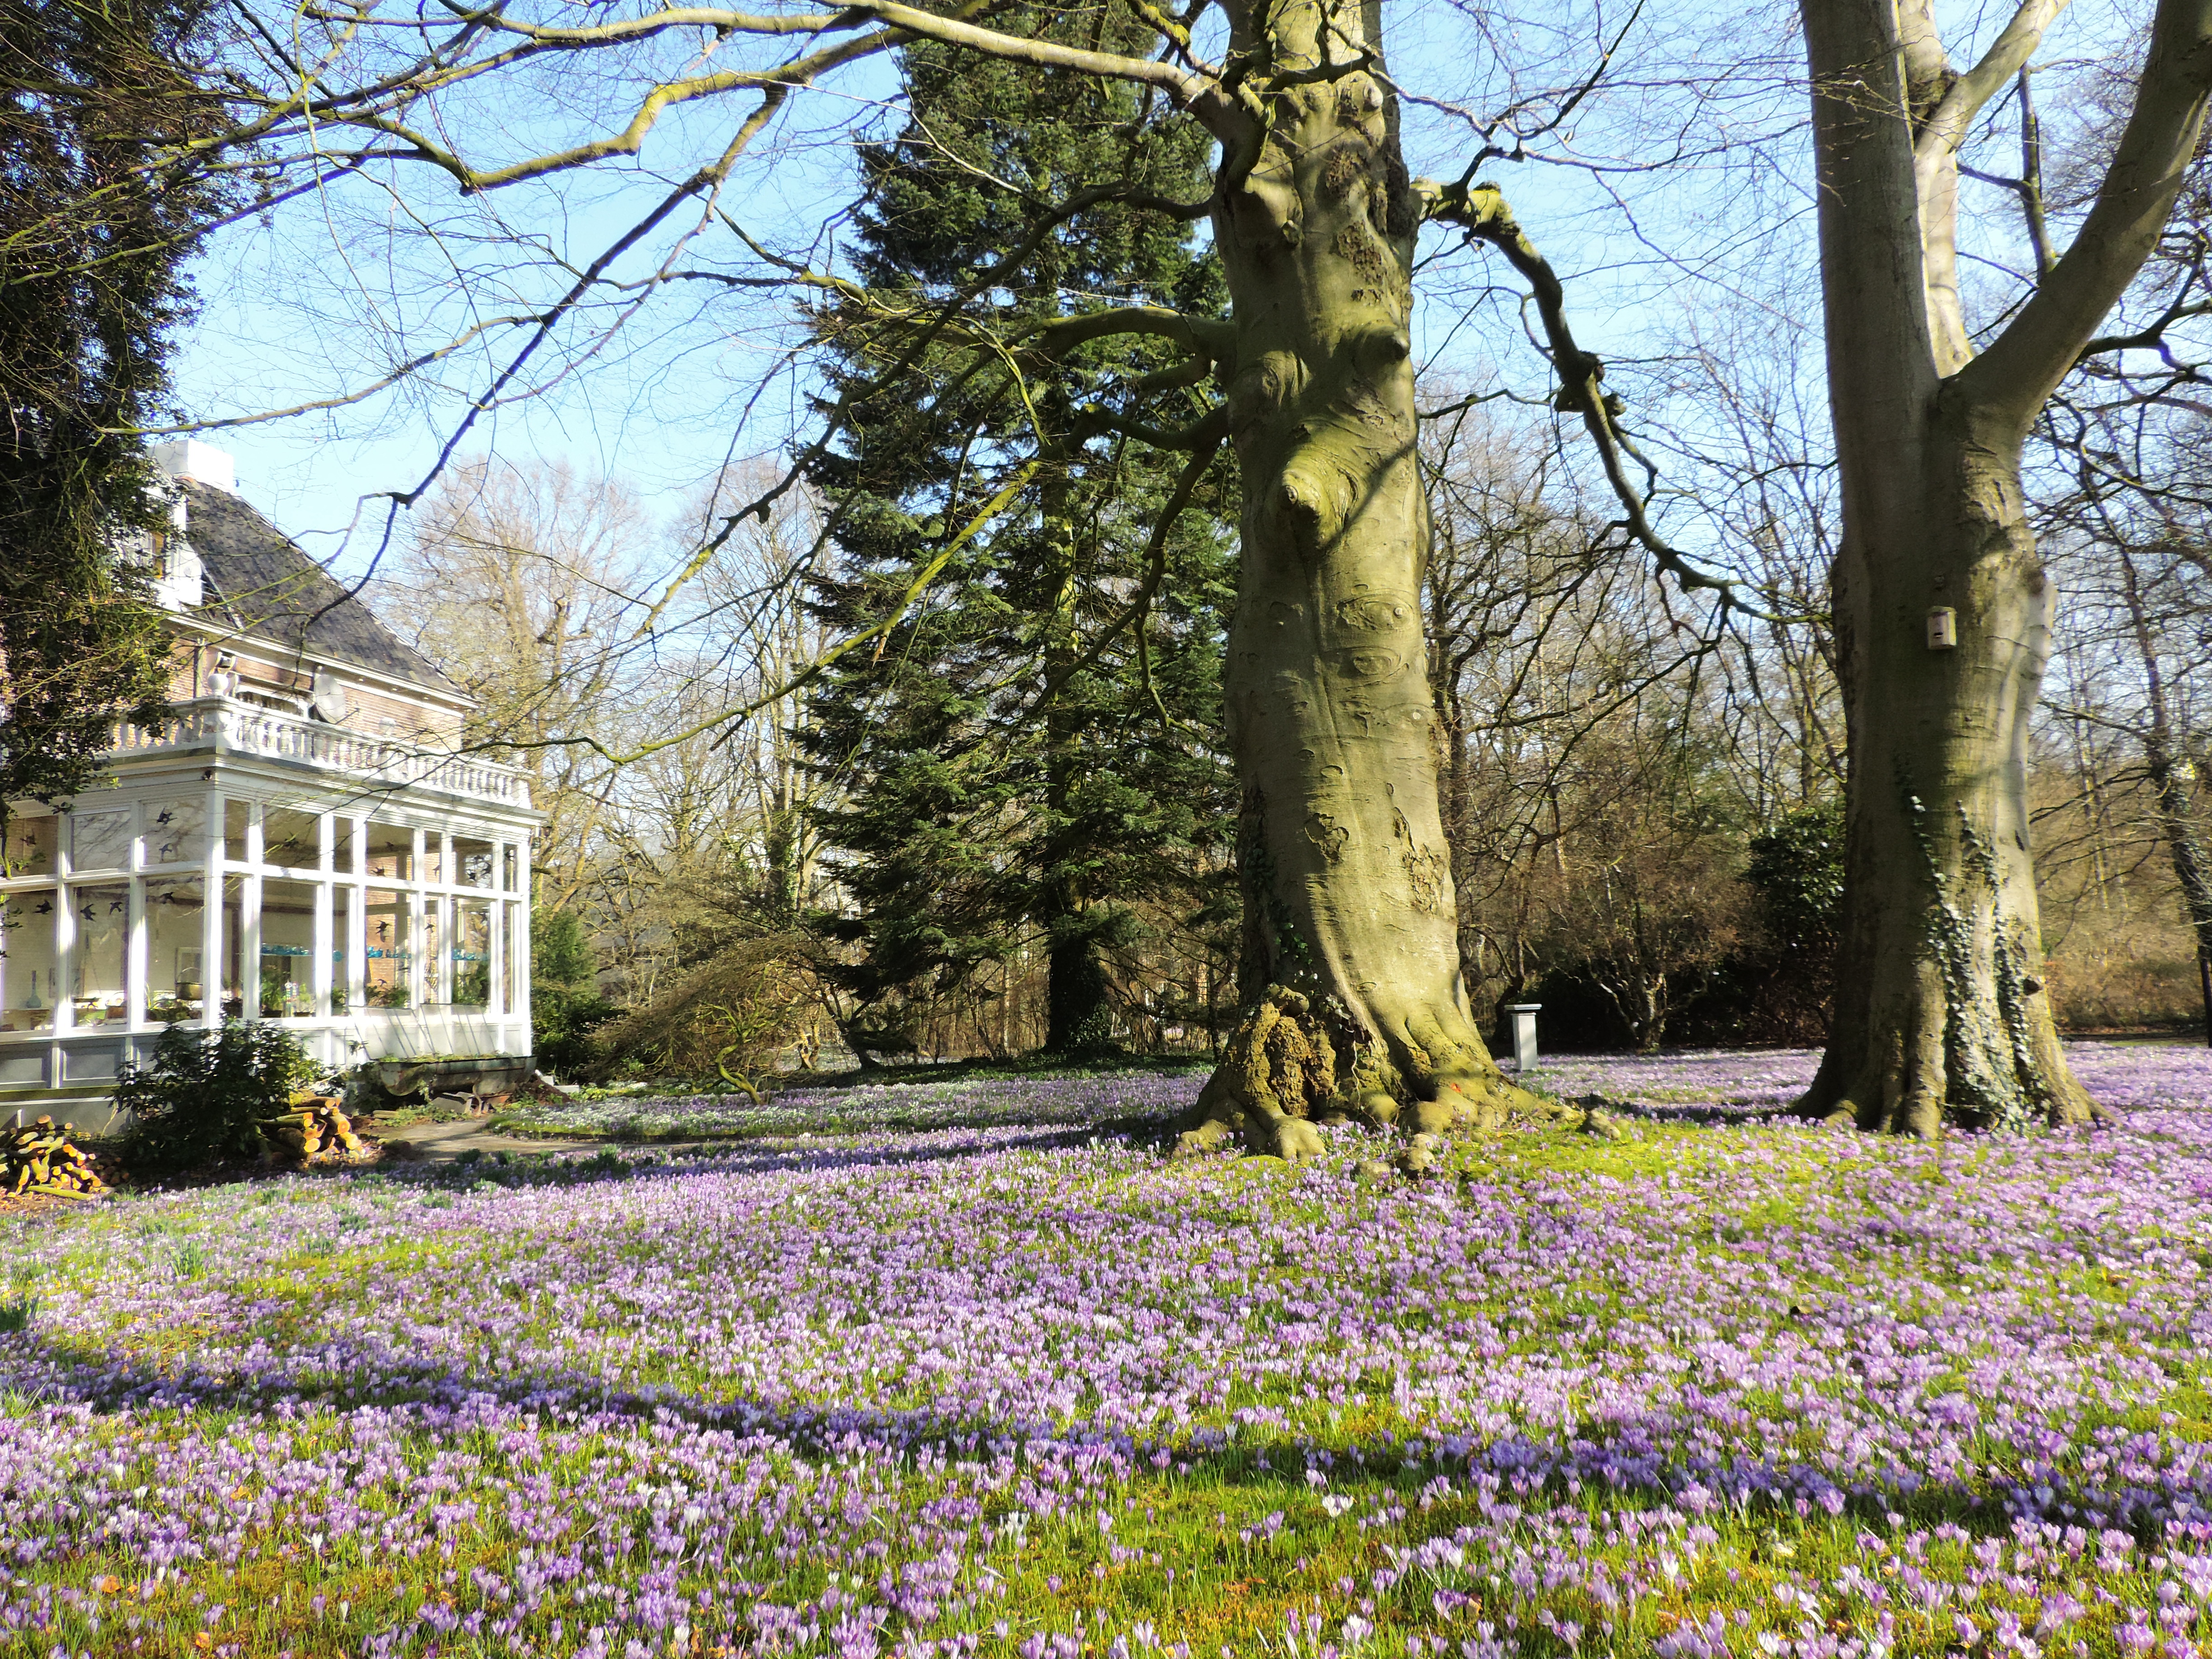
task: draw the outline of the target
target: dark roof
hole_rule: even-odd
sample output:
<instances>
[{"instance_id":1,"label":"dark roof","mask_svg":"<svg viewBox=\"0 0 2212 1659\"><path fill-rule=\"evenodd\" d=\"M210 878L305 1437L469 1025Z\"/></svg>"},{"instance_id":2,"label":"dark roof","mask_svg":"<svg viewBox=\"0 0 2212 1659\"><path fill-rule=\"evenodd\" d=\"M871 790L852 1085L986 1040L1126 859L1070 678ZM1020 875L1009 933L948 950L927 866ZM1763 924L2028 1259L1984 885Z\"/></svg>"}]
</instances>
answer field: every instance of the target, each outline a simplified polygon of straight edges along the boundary
<instances>
[{"instance_id":1,"label":"dark roof","mask_svg":"<svg viewBox=\"0 0 2212 1659\"><path fill-rule=\"evenodd\" d=\"M239 495L185 479L187 514L185 536L203 566L203 614L222 625L295 651L304 650L401 679L446 696L464 695L441 672L392 634L362 601Z\"/></svg>"}]
</instances>

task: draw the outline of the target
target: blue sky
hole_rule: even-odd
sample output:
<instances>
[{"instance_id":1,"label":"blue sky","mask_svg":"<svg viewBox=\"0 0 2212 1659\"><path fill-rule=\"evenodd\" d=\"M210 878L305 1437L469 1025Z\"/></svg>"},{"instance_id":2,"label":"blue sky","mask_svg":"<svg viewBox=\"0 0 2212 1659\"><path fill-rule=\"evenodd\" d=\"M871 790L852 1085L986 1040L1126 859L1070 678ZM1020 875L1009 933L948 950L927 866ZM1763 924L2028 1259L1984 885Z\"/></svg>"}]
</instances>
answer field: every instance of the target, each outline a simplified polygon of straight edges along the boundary
<instances>
[{"instance_id":1,"label":"blue sky","mask_svg":"<svg viewBox=\"0 0 2212 1659\"><path fill-rule=\"evenodd\" d=\"M1652 360L1640 386L1644 409L1662 404L1685 335L1736 308L1789 331L1805 320L1784 280L1809 258L1811 228L1791 128L1801 103L1788 7L1768 3L1736 15L1703 3L1639 15L1601 94L1540 149L1550 160L1492 167L1528 227L1566 274L1584 343L1626 360L1612 383L1636 384L1633 359ZM389 191L354 181L223 234L201 262L204 312L178 356L179 395L191 418L222 419L339 395L471 322L536 307L568 283L567 269L627 224L738 118L735 100L687 106L668 117L635 162L463 200L443 177L419 168ZM767 375L790 341L788 299L769 292L733 296L692 283L671 289L609 339L567 341L574 368L481 419L461 448L517 461L550 457L620 476L668 515L727 459L780 453L808 417L804 374ZM488 355L462 352L429 376L349 407L203 434L236 457L242 491L320 556L355 568L385 522L375 492L415 486L493 367ZM1567 83L1586 71L1626 14L1584 3L1482 16L1482 31L1451 0L1392 0L1392 66L1401 85L1467 110L1498 111L1522 89ZM799 96L757 144L726 199L750 231L770 245L819 260L853 192L853 143L895 88L886 61ZM1461 377L1542 394L1546 369L1527 346L1509 275L1494 258L1449 252L1456 235L1429 233L1415 341L1423 361ZM561 82L503 87L447 114L472 143L515 154L604 124L623 89ZM1407 112L1408 161L1416 172L1455 176L1473 143L1450 114L1415 106ZM727 260L734 240L717 230L696 245L704 264Z\"/></svg>"}]
</instances>

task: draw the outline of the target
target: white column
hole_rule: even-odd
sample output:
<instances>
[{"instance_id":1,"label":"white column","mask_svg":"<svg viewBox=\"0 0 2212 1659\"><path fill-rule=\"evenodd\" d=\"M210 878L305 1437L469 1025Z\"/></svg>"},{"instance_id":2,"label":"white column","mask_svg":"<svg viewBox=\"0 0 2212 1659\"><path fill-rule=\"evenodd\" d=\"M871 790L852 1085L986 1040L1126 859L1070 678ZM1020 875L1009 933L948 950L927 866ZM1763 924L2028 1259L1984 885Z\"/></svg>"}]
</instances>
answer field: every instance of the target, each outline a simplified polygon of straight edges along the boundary
<instances>
[{"instance_id":1,"label":"white column","mask_svg":"<svg viewBox=\"0 0 2212 1659\"><path fill-rule=\"evenodd\" d=\"M148 932L149 921L145 898L143 807L133 805L134 833L130 864L129 897L130 915L124 955L127 1016L125 1029L134 1031L149 1029L149 1005L150 999Z\"/></svg>"},{"instance_id":2,"label":"white column","mask_svg":"<svg viewBox=\"0 0 2212 1659\"><path fill-rule=\"evenodd\" d=\"M68 817L59 814L58 824L55 960L59 988L53 998L55 1011L54 1028L58 1036L74 1028L78 949L77 890L70 883L74 871L73 837Z\"/></svg>"},{"instance_id":3,"label":"white column","mask_svg":"<svg viewBox=\"0 0 2212 1659\"><path fill-rule=\"evenodd\" d=\"M208 806L207 841L203 851L204 903L200 978L204 1028L216 1029L222 1024L222 948L225 894L223 864L225 798L218 792L206 797Z\"/></svg>"},{"instance_id":4,"label":"white column","mask_svg":"<svg viewBox=\"0 0 2212 1659\"><path fill-rule=\"evenodd\" d=\"M533 1047L531 1026L531 972L532 838L526 832L518 845L518 866L515 902L508 909L514 930L513 944L515 953L514 1018L521 1023L521 1042L526 1048Z\"/></svg>"},{"instance_id":5,"label":"white column","mask_svg":"<svg viewBox=\"0 0 2212 1659\"><path fill-rule=\"evenodd\" d=\"M319 882L313 931L313 962L310 984L315 1019L326 1019L331 1017L331 995L333 981L331 957L332 940L331 915L334 889L327 877Z\"/></svg>"}]
</instances>

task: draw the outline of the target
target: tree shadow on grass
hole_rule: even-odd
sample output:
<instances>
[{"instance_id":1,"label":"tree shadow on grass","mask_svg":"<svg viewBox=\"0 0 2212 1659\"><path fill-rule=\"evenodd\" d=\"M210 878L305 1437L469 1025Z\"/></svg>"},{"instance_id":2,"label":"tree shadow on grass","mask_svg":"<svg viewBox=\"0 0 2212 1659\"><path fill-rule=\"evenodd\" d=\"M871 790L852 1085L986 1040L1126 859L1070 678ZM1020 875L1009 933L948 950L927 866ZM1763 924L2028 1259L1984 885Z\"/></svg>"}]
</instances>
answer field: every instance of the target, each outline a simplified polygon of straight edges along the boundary
<instances>
[{"instance_id":1,"label":"tree shadow on grass","mask_svg":"<svg viewBox=\"0 0 2212 1659\"><path fill-rule=\"evenodd\" d=\"M501 1162L495 1153L471 1161L323 1166L276 1172L275 1178L310 1183L346 1182L359 1188L388 1185L412 1191L470 1193L485 1186L519 1190L569 1188L672 1175L770 1175L957 1164L1008 1152L1067 1150L1113 1142L1152 1146L1172 1144L1172 1115L1115 1119L1091 1124L1005 1125L830 1131L808 1143L792 1136L736 1138L701 1145L663 1146L649 1141L609 1141L594 1152L520 1152ZM844 1144L831 1137L850 1133L854 1138L937 1135L949 1139L921 1144ZM231 1182L218 1179L164 1190L201 1191ZM988 1136L988 1139L957 1141L959 1136Z\"/></svg>"},{"instance_id":2,"label":"tree shadow on grass","mask_svg":"<svg viewBox=\"0 0 2212 1659\"><path fill-rule=\"evenodd\" d=\"M1335 1492L1425 1491L1442 1506L1434 1525L1408 1521L1408 1535L1433 1536L1468 1509L1589 1513L1599 1500L1625 1510L1669 1509L1686 1520L1780 1524L1829 1518L1876 1527L1953 1525L1981 1537L2009 1534L2021 1520L2129 1532L2148 1544L2173 1523L2212 1524L2212 1462L2181 1459L2130 1483L2112 1472L2089 1481L2050 1466L2019 1478L1984 1463L1985 1477L1972 1482L1898 1468L1840 1485L1814 1462L1698 1455L1685 1444L1710 1425L1696 1407L1613 1416L1550 1437L1446 1432L1318 1437L1241 1424L1151 1437L1096 1420L1031 1419L927 1404L906 1408L793 1402L751 1395L716 1397L675 1387L610 1387L586 1372L470 1374L427 1360L414 1367L338 1346L290 1356L296 1370L243 1376L177 1362L158 1368L89 1342L0 1337L0 1411L17 1416L27 1403L106 1413L166 1412L289 1417L305 1412L413 1415L423 1434L464 1431L522 1418L560 1433L689 1431L771 1442L800 1462L835 1463L865 1448L902 1461L930 1453L944 1462L1014 1451L1033 1473L1085 1464L1137 1482L1171 1469L1181 1478L1245 1493L1256 1508L1312 1509L1320 1502L1308 1471L1325 1468Z\"/></svg>"}]
</instances>

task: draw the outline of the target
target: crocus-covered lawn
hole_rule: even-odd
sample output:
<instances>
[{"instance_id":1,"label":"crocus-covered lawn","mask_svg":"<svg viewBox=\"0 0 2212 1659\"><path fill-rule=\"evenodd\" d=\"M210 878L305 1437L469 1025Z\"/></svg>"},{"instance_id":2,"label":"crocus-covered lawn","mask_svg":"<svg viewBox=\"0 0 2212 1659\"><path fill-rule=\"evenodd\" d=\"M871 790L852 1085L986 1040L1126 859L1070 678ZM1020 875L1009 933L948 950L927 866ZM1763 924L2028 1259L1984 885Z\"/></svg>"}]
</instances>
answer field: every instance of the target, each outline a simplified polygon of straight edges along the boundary
<instances>
[{"instance_id":1,"label":"crocus-covered lawn","mask_svg":"<svg viewBox=\"0 0 2212 1659\"><path fill-rule=\"evenodd\" d=\"M705 1158L622 1155L439 1176L307 1178L113 1202L64 1220L9 1224L0 1304L0 1654L1019 1654L1026 1659L1548 1654L2193 1654L2212 1613L2212 1058L2197 1049L2085 1048L2077 1060L2124 1123L2081 1135L1910 1145L1748 1118L1809 1075L1810 1056L1763 1054L1550 1065L1553 1090L1651 1103L1620 1140L1549 1133L1461 1144L1431 1179L1363 1185L1376 1143L1340 1129L1316 1167L1219 1157L1187 1164L1089 1126L1180 1105L1194 1076L966 1084L928 1102L945 1127L874 1129L857 1096L832 1133L741 1141Z\"/></svg>"}]
</instances>

